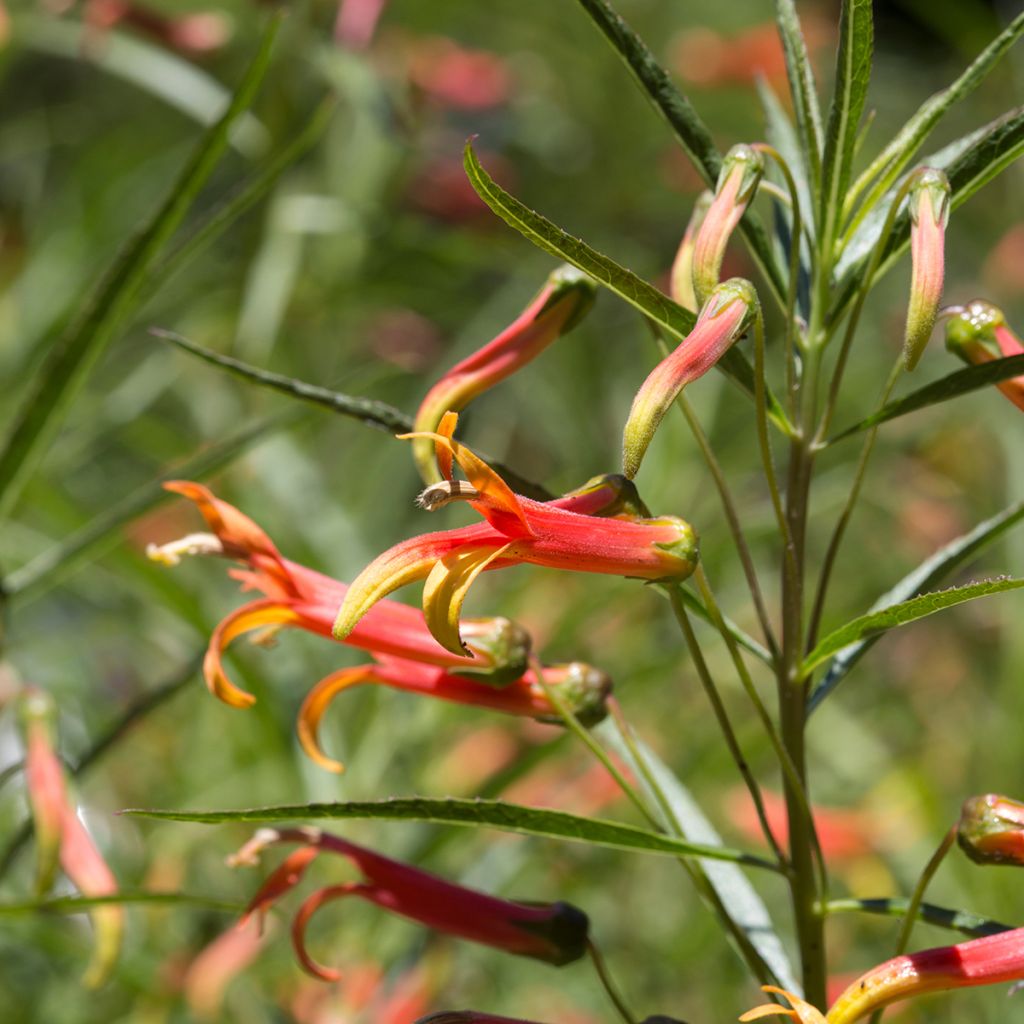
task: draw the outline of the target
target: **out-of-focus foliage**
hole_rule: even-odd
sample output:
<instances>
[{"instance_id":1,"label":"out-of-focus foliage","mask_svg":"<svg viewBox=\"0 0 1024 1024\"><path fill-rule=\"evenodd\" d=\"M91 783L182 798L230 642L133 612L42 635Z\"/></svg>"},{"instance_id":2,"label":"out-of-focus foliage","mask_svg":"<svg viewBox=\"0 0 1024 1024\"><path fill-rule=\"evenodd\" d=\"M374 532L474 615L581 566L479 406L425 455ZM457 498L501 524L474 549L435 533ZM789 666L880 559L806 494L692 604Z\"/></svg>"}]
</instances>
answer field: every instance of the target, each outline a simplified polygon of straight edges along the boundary
<instances>
[{"instance_id":1,"label":"out-of-focus foliage","mask_svg":"<svg viewBox=\"0 0 1024 1024\"><path fill-rule=\"evenodd\" d=\"M230 657L258 704L244 713L214 702L190 666L237 593L218 563L194 560L170 573L144 559L144 545L199 528L191 508L171 499L101 538L72 569L34 577L32 561L196 454L289 407L286 400L237 382L148 334L157 325L259 366L414 411L432 379L512 320L554 265L504 226L474 196L460 168L463 143L473 133L482 162L517 195L647 279L663 283L701 183L613 54L570 0L392 0L368 49L351 50L333 40L334 2L292 4L260 96L192 213L192 224L293 139L331 89L338 106L318 145L285 172L266 200L164 282L103 356L0 536L0 576L33 583L5 601L3 654L19 675L56 695L63 755L73 767L129 706L165 683L186 680L78 779L87 823L126 890L157 889L245 904L257 877L223 864L248 831L115 817L126 806L213 808L406 795L489 795L633 821L633 811L560 731L369 687L340 699L323 732L350 767L336 779L302 757L291 728L307 686L359 653L298 633ZM214 119L256 48L270 5L223 0L154 3L168 15L217 9L231 30L222 45L202 54L176 52L126 26L82 33L80 4L58 18L47 3L10 2L0 63L0 426L12 419L34 368L97 275L162 198L206 121ZM1013 595L926 621L882 641L810 724L816 802L849 810L858 842L835 866L836 896L902 896L968 793L1024 791L1019 755L1022 639ZM344 834L491 892L570 901L586 909L617 976L639 1010L694 1020L730 1019L755 1000L741 968L671 860L424 826L347 823ZM319 920L311 936L320 959L349 969L337 990L300 974L279 920L210 1020L408 1022L431 1009L461 1005L573 1024L611 1019L585 965L562 971L436 938L361 906ZM625 581L518 568L478 583L469 613L507 613L529 626L546 661L588 660L610 672L629 719L691 787L725 836L748 843L732 792L732 769L661 597ZM984 392L889 423L840 563L826 631L859 613L936 548L1022 494L1024 425L1011 405ZM215 477L218 490L258 520L288 556L349 580L381 549L423 527L412 504L418 485L408 446L352 421L317 410L273 424ZM657 352L637 314L605 293L586 322L465 414L463 438L559 493L617 465L622 421ZM77 980L89 956L88 918L58 914L0 915L0 1018L12 1022L186 1021L199 1014L194 958L234 920L226 911L188 904L128 907L125 953L111 982L85 997ZM770 4L621 0L619 7L685 86L722 148L763 137L755 68L782 92ZM932 92L946 84L999 26L995 11L977 0L951 5L879 4L871 151ZM1024 209L1018 168L954 214L947 235L946 302L985 296L1024 323ZM668 419L637 480L650 507L694 522L723 608L748 628L754 623L712 485L684 424ZM772 507L756 475L752 409L714 374L692 396L737 493L756 556L768 563ZM868 305L835 427L866 417L902 338L908 268L900 263ZM929 897L1016 924L1024 920L1024 882L951 858ZM30 898L31 844L14 845L27 811L19 777L6 777L0 794L0 907ZM896 924L837 916L829 925L836 965L854 973L889 955ZM1000 114L1024 74L1018 55L947 119L929 151ZM847 490L855 441L828 452L812 499L811 551L823 545ZM904 1020L1005 1019L1002 991L913 1006ZM834 5L800 4L819 76L830 75ZM751 718L737 716L751 763L767 773L772 752ZM957 365L936 343L924 355L918 377L946 375ZM21 756L10 714L0 719L0 768ZM989 565L1019 566L1024 542L1011 533ZM753 273L739 245L732 247L723 275ZM385 1018L382 999L409 991L410 1010ZM467 521L455 508L436 513L431 526ZM784 901L770 876L761 887L771 907ZM728 656L708 631L713 667ZM921 946L946 941L920 925Z\"/></svg>"}]
</instances>

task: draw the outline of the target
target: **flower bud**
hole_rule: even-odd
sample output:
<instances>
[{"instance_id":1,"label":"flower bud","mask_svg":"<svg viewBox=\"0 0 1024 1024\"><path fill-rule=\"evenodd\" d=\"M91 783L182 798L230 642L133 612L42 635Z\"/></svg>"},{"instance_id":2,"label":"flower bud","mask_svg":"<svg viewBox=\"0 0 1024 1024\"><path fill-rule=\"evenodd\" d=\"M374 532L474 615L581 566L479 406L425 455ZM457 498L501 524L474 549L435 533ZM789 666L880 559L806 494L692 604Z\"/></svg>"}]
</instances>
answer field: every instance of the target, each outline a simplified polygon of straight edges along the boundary
<instances>
[{"instance_id":1,"label":"flower bud","mask_svg":"<svg viewBox=\"0 0 1024 1024\"><path fill-rule=\"evenodd\" d=\"M462 620L461 633L464 642L481 665L480 669L473 666L458 670L458 674L469 676L475 681L496 687L503 687L520 678L526 670L532 644L532 638L526 629L516 622L503 617L494 617Z\"/></svg>"},{"instance_id":2,"label":"flower bud","mask_svg":"<svg viewBox=\"0 0 1024 1024\"><path fill-rule=\"evenodd\" d=\"M25 690L19 699L18 716L26 748L26 780L33 823L36 855L36 894L41 897L50 891L59 861L64 807L67 799L62 766L56 754L56 739L55 732L56 710L53 700L45 691L33 687Z\"/></svg>"},{"instance_id":3,"label":"flower bud","mask_svg":"<svg viewBox=\"0 0 1024 1024\"><path fill-rule=\"evenodd\" d=\"M904 340L903 357L906 370L914 370L933 330L942 292L944 275L944 235L949 216L950 184L944 172L930 168L922 168L917 171L909 192L909 209L911 220L911 243L912 277Z\"/></svg>"},{"instance_id":4,"label":"flower bud","mask_svg":"<svg viewBox=\"0 0 1024 1024\"><path fill-rule=\"evenodd\" d=\"M946 344L948 349L970 365L978 365L998 358L1024 354L1024 346L1009 327L1001 310L986 301L978 299L962 307L952 307L942 312L948 317L946 325ZM999 382L995 385L1007 398L1020 408L1024 409L1024 375Z\"/></svg>"},{"instance_id":5,"label":"flower bud","mask_svg":"<svg viewBox=\"0 0 1024 1024\"><path fill-rule=\"evenodd\" d=\"M764 158L759 152L747 145L741 144L733 147L725 157L715 190L715 194L697 233L692 259L693 267L693 289L697 307L702 306L718 283L726 245L754 196L765 170Z\"/></svg>"},{"instance_id":6,"label":"flower bud","mask_svg":"<svg viewBox=\"0 0 1024 1024\"><path fill-rule=\"evenodd\" d=\"M957 828L957 840L962 850L975 862L981 864L1007 864L1024 865L1024 804L997 794L988 794L969 798L963 805Z\"/></svg>"},{"instance_id":7,"label":"flower bud","mask_svg":"<svg viewBox=\"0 0 1024 1024\"><path fill-rule=\"evenodd\" d=\"M543 667L544 682L550 686L557 686L559 695L582 725L589 727L601 722L607 715L607 702L613 687L611 678L604 672L582 661ZM540 720L561 725L562 719L557 716L540 716Z\"/></svg>"},{"instance_id":8,"label":"flower bud","mask_svg":"<svg viewBox=\"0 0 1024 1024\"><path fill-rule=\"evenodd\" d=\"M562 266L551 274L544 286L518 318L486 345L448 370L433 386L423 400L415 418L414 432L430 432L436 430L445 412L460 412L472 400L529 363L557 339L572 329L590 309L594 302L595 287L591 279L571 266ZM441 479L435 460L434 443L428 438L416 438L413 442L414 457L424 481L433 483Z\"/></svg>"},{"instance_id":9,"label":"flower bud","mask_svg":"<svg viewBox=\"0 0 1024 1024\"><path fill-rule=\"evenodd\" d=\"M633 481L621 474L603 474L592 478L579 488L569 492L557 501L561 508L581 514L606 518L651 519L651 513L641 498Z\"/></svg>"},{"instance_id":10,"label":"flower bud","mask_svg":"<svg viewBox=\"0 0 1024 1024\"><path fill-rule=\"evenodd\" d=\"M706 189L698 198L695 204L671 269L670 284L670 296L680 305L694 313L698 310L698 304L694 290L693 277L693 264L697 233L700 229L713 202L714 194Z\"/></svg>"},{"instance_id":11,"label":"flower bud","mask_svg":"<svg viewBox=\"0 0 1024 1024\"><path fill-rule=\"evenodd\" d=\"M623 472L630 480L635 476L651 440L666 412L685 386L708 371L743 334L758 310L758 302L755 290L749 282L736 278L717 286L703 307L692 331L650 374L635 396L624 431L623 440Z\"/></svg>"}]
</instances>

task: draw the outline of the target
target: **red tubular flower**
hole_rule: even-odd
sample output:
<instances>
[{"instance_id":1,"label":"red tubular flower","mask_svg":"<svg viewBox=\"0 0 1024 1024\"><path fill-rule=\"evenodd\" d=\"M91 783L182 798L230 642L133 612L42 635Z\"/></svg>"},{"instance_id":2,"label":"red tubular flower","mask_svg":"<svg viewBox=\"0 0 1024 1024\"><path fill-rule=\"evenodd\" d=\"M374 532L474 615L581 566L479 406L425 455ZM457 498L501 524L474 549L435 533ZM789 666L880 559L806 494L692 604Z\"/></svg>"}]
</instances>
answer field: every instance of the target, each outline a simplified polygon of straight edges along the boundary
<instances>
[{"instance_id":1,"label":"red tubular flower","mask_svg":"<svg viewBox=\"0 0 1024 1024\"><path fill-rule=\"evenodd\" d=\"M1024 865L1024 804L996 793L968 798L963 805L957 828L957 839L960 846L971 859L980 864L1001 864Z\"/></svg>"},{"instance_id":2,"label":"red tubular flower","mask_svg":"<svg viewBox=\"0 0 1024 1024\"><path fill-rule=\"evenodd\" d=\"M486 345L448 370L433 386L424 398L416 415L414 428L418 433L436 430L446 410L461 411L473 399L528 364L553 342L574 327L593 305L595 289L591 280L571 266L563 266L552 273L543 287L516 320ZM413 452L417 466L426 483L441 480L434 458L434 446L428 437L414 439Z\"/></svg>"},{"instance_id":3,"label":"red tubular flower","mask_svg":"<svg viewBox=\"0 0 1024 1024\"><path fill-rule=\"evenodd\" d=\"M363 881L319 889L300 906L292 925L293 944L301 964L310 973L329 982L340 979L340 973L317 964L306 950L305 931L312 916L322 905L347 896L357 896L432 929L518 955L534 958L559 966L578 960L586 952L589 922L585 914L567 903L529 904L499 899L449 882L414 867L391 859L314 828L260 830L230 863L251 865L266 846L278 843L300 843L306 857L298 864L288 863L298 855L293 853L257 892L243 921L252 913L263 910L300 881L309 862L322 850L346 857L362 873Z\"/></svg>"},{"instance_id":4,"label":"red tubular flower","mask_svg":"<svg viewBox=\"0 0 1024 1024\"><path fill-rule=\"evenodd\" d=\"M944 235L949 216L950 184L944 172L930 168L921 168L915 174L908 198L911 226L912 279L905 332L903 355L906 370L914 370L934 328L944 281Z\"/></svg>"},{"instance_id":5,"label":"red tubular flower","mask_svg":"<svg viewBox=\"0 0 1024 1024\"><path fill-rule=\"evenodd\" d=\"M329 771L341 772L344 765L324 755L318 739L319 724L327 708L337 695L356 686L374 683L445 700L553 722L561 721L545 690L545 686L556 687L561 698L584 725L594 725L605 717L612 683L605 673L581 662L543 667L543 686L532 669L508 685L498 688L479 683L436 667L381 656L375 664L343 669L324 678L306 696L298 714L298 736L303 749L312 760Z\"/></svg>"},{"instance_id":6,"label":"red tubular flower","mask_svg":"<svg viewBox=\"0 0 1024 1024\"><path fill-rule=\"evenodd\" d=\"M732 279L715 288L703 308L691 333L649 375L634 398L623 434L623 474L631 480L636 474L648 447L662 419L684 387L710 370L747 328L758 307L757 297L752 285L743 279Z\"/></svg>"},{"instance_id":7,"label":"red tubular flower","mask_svg":"<svg viewBox=\"0 0 1024 1024\"><path fill-rule=\"evenodd\" d=\"M32 688L25 691L20 702L20 721L26 748L26 777L39 854L37 877L40 895L49 889L58 858L63 871L84 897L102 897L117 894L117 882L82 823L68 793L63 768L55 749L55 728L56 710L51 697L41 690ZM89 988L98 987L107 978L119 955L124 927L123 908L113 904L94 906L90 912L95 936L95 946L91 961L82 982Z\"/></svg>"},{"instance_id":8,"label":"red tubular flower","mask_svg":"<svg viewBox=\"0 0 1024 1024\"><path fill-rule=\"evenodd\" d=\"M825 1015L795 996L770 987L764 990L784 994L793 1007L788 1008L775 1004L759 1007L743 1015L740 1021L749 1021L774 1014L789 1016L803 1024L851 1024L894 1002L934 992L1024 979L1024 929L1015 929L1002 933L957 944L894 957L857 978L836 1000Z\"/></svg>"},{"instance_id":9,"label":"red tubular flower","mask_svg":"<svg viewBox=\"0 0 1024 1024\"><path fill-rule=\"evenodd\" d=\"M703 306L718 282L726 247L731 236L755 195L765 169L763 156L750 146L741 144L733 147L725 157L716 186L714 198L698 231L693 254L693 286L697 303Z\"/></svg>"},{"instance_id":10,"label":"red tubular flower","mask_svg":"<svg viewBox=\"0 0 1024 1024\"><path fill-rule=\"evenodd\" d=\"M942 312L948 317L946 327L946 344L948 349L966 362L976 365L999 358L1024 354L1024 346L1008 326L1001 310L984 300L976 300L963 307L950 307ZM1019 408L1024 409L1024 374L998 383L996 387Z\"/></svg>"},{"instance_id":11,"label":"red tubular flower","mask_svg":"<svg viewBox=\"0 0 1024 1024\"><path fill-rule=\"evenodd\" d=\"M468 589L480 572L525 562L553 568L636 577L652 581L679 580L691 574L697 561L697 538L691 526L674 516L655 519L606 518L569 510L594 503L593 493L567 497L560 502L537 502L513 493L506 483L472 451L451 437L457 418L454 413L443 420L440 433L428 435L437 441L440 467L448 482L429 487L421 496L421 504L430 510L452 500L466 499L487 523L423 535L400 543L379 556L352 583L339 610L333 632L339 640L348 637L371 607L398 588L424 578L423 608L429 630L447 650L458 653L465 649L459 631L459 614ZM468 486L450 478L453 457L468 477Z\"/></svg>"}]
</instances>

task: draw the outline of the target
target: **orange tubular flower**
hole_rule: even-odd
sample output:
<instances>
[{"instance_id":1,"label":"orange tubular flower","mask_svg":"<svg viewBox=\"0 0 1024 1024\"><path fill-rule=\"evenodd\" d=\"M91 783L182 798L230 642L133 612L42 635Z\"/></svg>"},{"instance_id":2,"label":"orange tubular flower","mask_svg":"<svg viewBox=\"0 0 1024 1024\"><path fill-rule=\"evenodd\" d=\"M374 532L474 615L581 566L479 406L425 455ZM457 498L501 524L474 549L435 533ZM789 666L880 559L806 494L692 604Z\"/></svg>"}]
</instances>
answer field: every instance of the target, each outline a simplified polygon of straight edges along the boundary
<instances>
[{"instance_id":1,"label":"orange tubular flower","mask_svg":"<svg viewBox=\"0 0 1024 1024\"><path fill-rule=\"evenodd\" d=\"M563 266L552 273L543 287L516 320L486 345L448 370L433 386L423 400L415 418L414 429L418 432L430 432L436 429L446 411L461 411L472 400L529 363L554 341L572 329L586 314L593 304L595 289L591 280L571 266ZM426 436L413 440L414 459L425 482L429 484L441 479L434 457L434 446Z\"/></svg>"},{"instance_id":2,"label":"orange tubular flower","mask_svg":"<svg viewBox=\"0 0 1024 1024\"><path fill-rule=\"evenodd\" d=\"M651 581L680 580L691 574L698 558L696 533L686 522L673 516L654 519L605 518L572 510L593 503L595 494L587 492L555 502L537 502L513 493L506 483L468 448L451 438L458 416L445 416L438 434L429 435L438 444L438 460L447 481L429 488L421 496L421 504L430 510L455 499L467 500L487 523L414 537L385 551L353 581L338 612L333 634L339 639L347 639L374 605L398 588L424 578L423 607L427 624L434 637L448 650L460 654L465 648L459 629L459 614L468 589L480 572L525 562L560 569L636 577ZM451 478L452 458L468 476L468 486Z\"/></svg>"},{"instance_id":3,"label":"orange tubular flower","mask_svg":"<svg viewBox=\"0 0 1024 1024\"><path fill-rule=\"evenodd\" d=\"M948 307L942 314L949 316L946 327L946 344L948 349L966 362L976 365L999 358L1024 354L1024 346L1008 326L1001 310L984 300L976 300L963 307ZM996 387L1019 408L1024 409L1024 374L998 383Z\"/></svg>"},{"instance_id":4,"label":"orange tubular flower","mask_svg":"<svg viewBox=\"0 0 1024 1024\"><path fill-rule=\"evenodd\" d=\"M641 386L633 401L623 434L623 473L630 480L636 475L648 447L662 419L683 388L710 370L747 328L758 309L758 301L753 285L742 279L732 279L714 288L703 308L692 331L673 352L659 363Z\"/></svg>"},{"instance_id":5,"label":"orange tubular flower","mask_svg":"<svg viewBox=\"0 0 1024 1024\"><path fill-rule=\"evenodd\" d=\"M376 662L333 672L313 687L302 704L297 725L298 737L306 753L323 768L340 773L344 765L324 755L317 737L319 724L334 696L355 686L373 683L456 702L549 721L560 720L544 688L556 685L563 700L586 725L603 719L612 683L604 673L581 662L542 668L542 681L527 666L531 638L520 626L504 618L466 620L462 631L471 655L454 654L440 647L429 631L421 611L387 599L374 607L345 641L371 651ZM171 564L187 553L215 554L242 561L248 568L230 573L247 587L262 591L265 597L247 604L226 616L213 632L204 662L204 677L212 693L233 707L246 708L254 702L252 695L239 689L226 675L221 658L227 646L246 631L295 626L329 638L337 609L349 589L347 585L284 558L261 528L236 508L218 499L203 485L178 481L166 486L194 501L214 534L192 534L177 542L149 549L150 557ZM600 478L561 501L568 507L613 513L636 508L639 501L631 484L618 478Z\"/></svg>"},{"instance_id":6,"label":"orange tubular flower","mask_svg":"<svg viewBox=\"0 0 1024 1024\"><path fill-rule=\"evenodd\" d=\"M716 186L714 198L698 231L693 254L693 287L697 303L703 306L718 282L726 246L755 194L765 170L764 159L758 151L749 146L741 144L733 147L725 157Z\"/></svg>"},{"instance_id":7,"label":"orange tubular flower","mask_svg":"<svg viewBox=\"0 0 1024 1024\"><path fill-rule=\"evenodd\" d=\"M264 912L278 898L299 883L313 858L325 851L345 857L361 872L364 881L331 886L317 891L303 903L292 922L293 943L301 964L309 973L326 981L338 981L340 973L317 964L306 950L305 931L312 916L323 904L349 896L356 896L440 932L559 966L578 960L586 952L589 923L585 914L567 903L529 904L499 899L447 881L314 828L263 829L231 860L232 864L253 864L266 846L278 843L295 843L303 845L270 876L253 899L242 923L254 912Z\"/></svg>"},{"instance_id":8,"label":"orange tubular flower","mask_svg":"<svg viewBox=\"0 0 1024 1024\"><path fill-rule=\"evenodd\" d=\"M795 996L770 987L764 990L784 994L792 1005L792 1009L773 1004L756 1008L741 1016L740 1021L750 1021L774 1014L789 1016L803 1024L851 1024L894 1002L928 993L1018 980L1024 978L1024 929L1016 929L954 945L929 949L913 954L897 956L874 968L857 979L838 997L825 1015Z\"/></svg>"},{"instance_id":9,"label":"orange tubular flower","mask_svg":"<svg viewBox=\"0 0 1024 1024\"><path fill-rule=\"evenodd\" d=\"M37 877L40 896L49 889L58 859L66 875L84 897L110 896L117 893L117 882L82 823L68 793L62 764L55 750L55 728L56 710L52 700L44 691L32 688L25 691L20 702L20 721L26 749L26 778L30 805L37 835L38 865ZM96 905L90 912L95 936L95 946L91 962L83 978L83 983L90 988L98 987L106 980L119 955L124 927L124 914L121 906Z\"/></svg>"},{"instance_id":10,"label":"orange tubular flower","mask_svg":"<svg viewBox=\"0 0 1024 1024\"><path fill-rule=\"evenodd\" d=\"M957 839L961 849L978 864L997 864L1024 865L1024 804L1001 795L988 794L969 798L963 805L957 828Z\"/></svg>"},{"instance_id":11,"label":"orange tubular flower","mask_svg":"<svg viewBox=\"0 0 1024 1024\"><path fill-rule=\"evenodd\" d=\"M911 220L912 279L905 332L903 356L907 371L915 368L928 341L935 323L944 281L944 237L949 215L950 197L950 184L944 172L930 168L922 168L917 171L909 192L909 209Z\"/></svg>"}]
</instances>

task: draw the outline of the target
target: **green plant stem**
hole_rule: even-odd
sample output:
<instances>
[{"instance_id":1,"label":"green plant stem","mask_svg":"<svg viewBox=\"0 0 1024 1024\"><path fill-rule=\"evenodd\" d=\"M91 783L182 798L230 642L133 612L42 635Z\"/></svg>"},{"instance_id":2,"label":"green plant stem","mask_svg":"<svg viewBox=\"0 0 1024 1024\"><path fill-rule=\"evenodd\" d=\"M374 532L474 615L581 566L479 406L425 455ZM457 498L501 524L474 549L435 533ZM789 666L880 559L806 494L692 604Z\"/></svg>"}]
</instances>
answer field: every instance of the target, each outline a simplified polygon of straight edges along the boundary
<instances>
[{"instance_id":1,"label":"green plant stem","mask_svg":"<svg viewBox=\"0 0 1024 1024\"><path fill-rule=\"evenodd\" d=\"M637 1024L637 1018L627 1007L610 974L603 956L593 941L588 938L587 945L587 950L601 984L613 1005L625 1024Z\"/></svg>"},{"instance_id":2,"label":"green plant stem","mask_svg":"<svg viewBox=\"0 0 1024 1024\"><path fill-rule=\"evenodd\" d=\"M928 886L956 839L957 829L954 825L947 832L922 871L909 900L897 942L894 956L901 956L907 948ZM879 1024L885 1009L881 1008L871 1016L869 1024Z\"/></svg>"},{"instance_id":3,"label":"green plant stem","mask_svg":"<svg viewBox=\"0 0 1024 1024\"><path fill-rule=\"evenodd\" d=\"M1014 930L1015 926L989 919L964 911L956 910L922 902L917 907L914 917L926 923L960 933L972 939ZM847 899L828 900L822 907L825 914L854 912L904 918L910 913L910 900L903 898Z\"/></svg>"},{"instance_id":4,"label":"green plant stem","mask_svg":"<svg viewBox=\"0 0 1024 1024\"><path fill-rule=\"evenodd\" d=\"M698 893L732 937L737 950L755 977L763 984L779 984L773 972L742 927L734 919L706 875L699 861L692 858L679 857L679 862L687 872ZM621 738L644 782L657 803L669 832L679 838L688 839L686 832L651 768L647 758L636 742L632 728L626 719L617 700L610 698L608 702L609 710Z\"/></svg>"},{"instance_id":5,"label":"green plant stem","mask_svg":"<svg viewBox=\"0 0 1024 1024\"><path fill-rule=\"evenodd\" d=\"M674 614L682 632L699 678L731 755L750 794L763 832L780 864L784 863L784 855L770 828L760 788L743 753L723 702L704 658L677 585L666 586Z\"/></svg>"},{"instance_id":6,"label":"green plant stem","mask_svg":"<svg viewBox=\"0 0 1024 1024\"><path fill-rule=\"evenodd\" d=\"M867 467L874 449L880 424L876 424L868 433L861 451L854 474L853 482L842 511L831 536L823 560L807 632L807 650L812 649L817 640L831 576L842 541L859 497L866 475ZM879 408L884 407L900 374L902 367L902 356L899 356L891 371L879 401Z\"/></svg>"}]
</instances>

